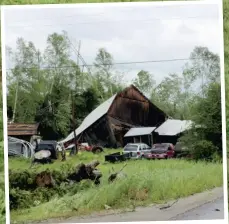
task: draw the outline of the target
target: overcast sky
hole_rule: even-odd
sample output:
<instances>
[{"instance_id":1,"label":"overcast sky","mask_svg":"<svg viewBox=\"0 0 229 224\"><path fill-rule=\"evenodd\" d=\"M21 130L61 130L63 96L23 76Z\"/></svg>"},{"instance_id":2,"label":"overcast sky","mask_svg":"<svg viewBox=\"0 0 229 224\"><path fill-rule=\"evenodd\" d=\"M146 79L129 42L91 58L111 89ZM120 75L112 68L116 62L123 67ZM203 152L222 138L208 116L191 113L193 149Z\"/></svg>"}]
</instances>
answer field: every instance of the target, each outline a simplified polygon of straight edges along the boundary
<instances>
[{"instance_id":1,"label":"overcast sky","mask_svg":"<svg viewBox=\"0 0 229 224\"><path fill-rule=\"evenodd\" d=\"M6 45L15 48L17 38L22 37L28 41L32 41L39 50L45 50L47 36L54 32L66 31L76 48L80 39L81 41L81 54L88 65L93 63L94 59L99 48L104 47L112 54L116 63L123 62L149 61L188 58L191 52L195 46L205 46L215 53L220 53L220 41L218 5L207 4L164 6L156 6L152 3L147 5L136 5L131 4L117 7L112 5L104 7L102 3L95 7L59 8L9 9L5 10L5 33ZM121 72L125 72L127 81L133 79L139 70L146 70L153 74L155 78L158 82L170 73L181 73L183 67L186 61L169 61L171 62L122 65L117 65L115 68ZM7 68L11 67L8 59L7 61ZM76 58L73 51L72 55L74 59Z\"/></svg>"}]
</instances>

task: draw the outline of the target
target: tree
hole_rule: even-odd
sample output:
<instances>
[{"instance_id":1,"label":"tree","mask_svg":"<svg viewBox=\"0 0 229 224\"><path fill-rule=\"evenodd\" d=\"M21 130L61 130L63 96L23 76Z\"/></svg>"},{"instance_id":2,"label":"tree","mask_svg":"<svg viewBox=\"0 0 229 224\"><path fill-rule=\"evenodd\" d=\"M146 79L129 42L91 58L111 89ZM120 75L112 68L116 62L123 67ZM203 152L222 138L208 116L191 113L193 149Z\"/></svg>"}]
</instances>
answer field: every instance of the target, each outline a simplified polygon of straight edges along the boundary
<instances>
[{"instance_id":1,"label":"tree","mask_svg":"<svg viewBox=\"0 0 229 224\"><path fill-rule=\"evenodd\" d=\"M155 84L156 84L155 80L153 78L153 74L152 76L149 72L142 70L137 74L137 78L134 79L133 82L134 85L147 96L150 95L152 89L155 88Z\"/></svg>"},{"instance_id":2,"label":"tree","mask_svg":"<svg viewBox=\"0 0 229 224\"><path fill-rule=\"evenodd\" d=\"M36 111L37 106L42 99L42 93L39 91L43 88L42 84L44 83L41 77L40 79L40 74L38 66L38 57L39 51L35 48L34 44L30 42L25 42L21 37L17 41L17 46L16 51L13 55L13 61L15 65L7 77L9 91L11 93L8 98L8 106L11 106L13 109L13 120L17 122L24 122L26 118L29 122L33 122ZM42 85L41 89L38 87Z\"/></svg>"},{"instance_id":3,"label":"tree","mask_svg":"<svg viewBox=\"0 0 229 224\"><path fill-rule=\"evenodd\" d=\"M96 56L94 64L95 68L95 74L93 78L93 84L96 89L97 93L99 93L102 102L104 101L113 95L121 89L122 89L122 86L120 77L118 77L118 74L115 74L113 68L114 70L113 60L114 60L112 56L106 49L102 48L100 48Z\"/></svg>"},{"instance_id":4,"label":"tree","mask_svg":"<svg viewBox=\"0 0 229 224\"><path fill-rule=\"evenodd\" d=\"M215 159L215 156L218 156L222 158L222 137L221 102L221 88L219 83L212 82L204 92L204 97L196 96L193 107L193 114L192 119L195 124L192 129L186 134L182 138L181 136L180 140L184 146L185 145L194 156L195 159L206 159L211 160Z\"/></svg>"},{"instance_id":5,"label":"tree","mask_svg":"<svg viewBox=\"0 0 229 224\"><path fill-rule=\"evenodd\" d=\"M196 84L195 85L199 83L199 86L202 88L206 85L212 82L219 82L220 80L220 59L218 55L213 53L214 52L210 52L208 48L204 47L195 47L191 54L190 55L190 59L188 63L187 63L183 72L183 75L186 82L186 88L190 88L192 84Z\"/></svg>"},{"instance_id":6,"label":"tree","mask_svg":"<svg viewBox=\"0 0 229 224\"><path fill-rule=\"evenodd\" d=\"M175 119L189 119L190 115L189 107L191 106L189 105L190 99L190 94L185 91L184 88L184 81L182 76L175 74L170 74L169 76L164 78L159 85L155 87L152 91L151 96L151 101L164 111L169 115Z\"/></svg>"}]
</instances>

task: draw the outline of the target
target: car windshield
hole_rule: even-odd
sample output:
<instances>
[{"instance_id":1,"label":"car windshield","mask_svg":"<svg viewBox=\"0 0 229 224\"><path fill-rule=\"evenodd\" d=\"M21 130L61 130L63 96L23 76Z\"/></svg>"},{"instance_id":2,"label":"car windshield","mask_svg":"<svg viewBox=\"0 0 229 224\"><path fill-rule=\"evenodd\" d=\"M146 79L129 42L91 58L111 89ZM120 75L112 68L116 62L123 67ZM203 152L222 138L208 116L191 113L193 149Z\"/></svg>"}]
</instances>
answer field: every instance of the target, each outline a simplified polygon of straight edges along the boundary
<instances>
[{"instance_id":1,"label":"car windshield","mask_svg":"<svg viewBox=\"0 0 229 224\"><path fill-rule=\"evenodd\" d=\"M169 145L167 144L155 144L153 147L153 149L168 149Z\"/></svg>"},{"instance_id":2,"label":"car windshield","mask_svg":"<svg viewBox=\"0 0 229 224\"><path fill-rule=\"evenodd\" d=\"M137 145L127 145L124 149L124 151L137 151L138 147Z\"/></svg>"},{"instance_id":3,"label":"car windshield","mask_svg":"<svg viewBox=\"0 0 229 224\"><path fill-rule=\"evenodd\" d=\"M145 149L151 149L151 147L147 145L145 145Z\"/></svg>"}]
</instances>

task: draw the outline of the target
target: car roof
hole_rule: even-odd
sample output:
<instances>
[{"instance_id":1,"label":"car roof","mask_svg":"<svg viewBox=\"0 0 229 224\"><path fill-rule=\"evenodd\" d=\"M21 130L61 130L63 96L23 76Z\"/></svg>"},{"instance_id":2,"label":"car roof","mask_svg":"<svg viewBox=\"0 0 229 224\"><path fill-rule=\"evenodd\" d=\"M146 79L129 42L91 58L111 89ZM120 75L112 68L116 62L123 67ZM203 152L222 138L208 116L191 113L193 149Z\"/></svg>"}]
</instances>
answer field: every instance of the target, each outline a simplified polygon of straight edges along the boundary
<instances>
[{"instance_id":1,"label":"car roof","mask_svg":"<svg viewBox=\"0 0 229 224\"><path fill-rule=\"evenodd\" d=\"M143 145L147 145L144 143L129 143L125 146L131 145L138 146Z\"/></svg>"}]
</instances>

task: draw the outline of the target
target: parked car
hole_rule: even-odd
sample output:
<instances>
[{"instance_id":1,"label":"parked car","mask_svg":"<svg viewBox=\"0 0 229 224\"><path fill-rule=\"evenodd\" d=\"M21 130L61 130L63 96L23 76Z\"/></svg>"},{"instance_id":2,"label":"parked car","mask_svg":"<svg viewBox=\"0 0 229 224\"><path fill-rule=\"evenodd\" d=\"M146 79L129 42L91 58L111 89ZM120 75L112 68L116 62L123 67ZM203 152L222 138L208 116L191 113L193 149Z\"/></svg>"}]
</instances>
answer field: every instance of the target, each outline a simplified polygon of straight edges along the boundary
<instances>
[{"instance_id":1,"label":"parked car","mask_svg":"<svg viewBox=\"0 0 229 224\"><path fill-rule=\"evenodd\" d=\"M144 158L151 159L161 159L174 158L175 156L175 149L173 144L169 143L161 143L159 144L154 144L152 150L144 156L146 157Z\"/></svg>"},{"instance_id":2,"label":"parked car","mask_svg":"<svg viewBox=\"0 0 229 224\"><path fill-rule=\"evenodd\" d=\"M104 151L102 147L97 145L91 145L87 143L77 143L78 150L83 151L85 151L95 153L100 153ZM64 144L65 149L68 150L73 148L74 146L75 148L75 144L74 142L70 142L72 143Z\"/></svg>"},{"instance_id":3,"label":"parked car","mask_svg":"<svg viewBox=\"0 0 229 224\"><path fill-rule=\"evenodd\" d=\"M136 159L140 158L144 158L145 156L145 154L149 153L152 149L151 147L146 144L142 143L130 143L126 145L123 150L123 153L130 153L131 151L131 158L136 158Z\"/></svg>"}]
</instances>

